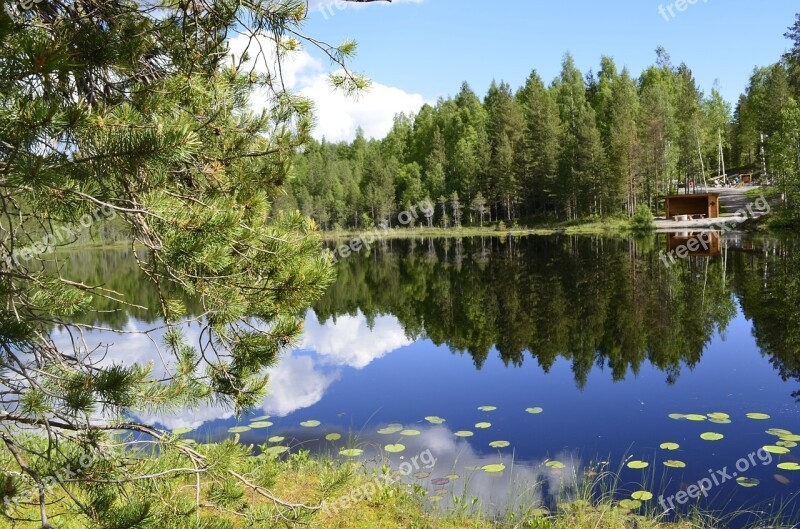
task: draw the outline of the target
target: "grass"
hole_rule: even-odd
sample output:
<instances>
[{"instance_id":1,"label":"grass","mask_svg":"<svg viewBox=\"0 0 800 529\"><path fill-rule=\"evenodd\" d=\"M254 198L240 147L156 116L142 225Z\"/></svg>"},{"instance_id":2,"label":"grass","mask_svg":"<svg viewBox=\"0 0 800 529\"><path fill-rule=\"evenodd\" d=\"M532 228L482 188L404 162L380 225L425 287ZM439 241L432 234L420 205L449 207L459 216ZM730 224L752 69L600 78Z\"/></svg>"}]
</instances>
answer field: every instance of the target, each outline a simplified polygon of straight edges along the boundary
<instances>
[{"instance_id":1,"label":"grass","mask_svg":"<svg viewBox=\"0 0 800 529\"><path fill-rule=\"evenodd\" d=\"M359 238L366 234L374 234L380 239L398 239L422 237L442 238L447 237L471 237L488 236L493 237L507 235L519 236L532 235L577 234L596 234L600 235L627 234L631 229L630 221L619 218L607 218L605 219L588 219L544 224L533 228L515 226L507 227L503 224L495 224L482 227L452 227L448 228L434 227L393 228L385 230L376 229L368 230L334 230L321 232L322 238L329 241L345 241Z\"/></svg>"}]
</instances>

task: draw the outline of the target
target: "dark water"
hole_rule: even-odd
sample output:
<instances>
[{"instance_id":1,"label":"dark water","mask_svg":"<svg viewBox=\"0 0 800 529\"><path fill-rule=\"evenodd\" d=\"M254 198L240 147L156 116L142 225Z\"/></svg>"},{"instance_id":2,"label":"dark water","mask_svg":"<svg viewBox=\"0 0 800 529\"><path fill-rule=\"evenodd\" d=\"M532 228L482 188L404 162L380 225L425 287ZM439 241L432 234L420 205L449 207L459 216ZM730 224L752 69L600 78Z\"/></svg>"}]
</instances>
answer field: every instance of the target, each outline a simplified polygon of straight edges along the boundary
<instances>
[{"instance_id":1,"label":"dark water","mask_svg":"<svg viewBox=\"0 0 800 529\"><path fill-rule=\"evenodd\" d=\"M688 503L725 512L744 507L768 511L795 507L800 471L778 469L778 463L800 463L800 446L781 455L755 451L781 440L765 430L777 428L800 434L800 240L724 238L716 256L694 256L665 267L658 251L668 248L666 239L639 241L590 237L551 236L502 239L387 241L337 264L338 280L308 312L302 344L271 371L271 394L251 416L269 415L272 425L239 433L243 442L262 444L273 435L286 438L276 445L335 453L344 446L364 450L363 458L381 454L443 505L477 497L490 511L514 510L519 504L551 506L557 496L568 492L574 477L609 470L619 475L620 497L642 488L656 495L648 506L660 510L659 494L669 497L705 479L706 495ZM74 256L75 273L86 280L101 278L110 289L130 293L142 306L155 301L124 250ZM250 424L248 417L238 421L223 410L205 408L167 417L139 417L167 428L193 427L189 436L201 441L226 437L231 426ZM149 361L155 358L151 338L137 334L113 335L94 333L95 341L114 342L111 359ZM144 331L159 324L145 309L91 314L92 323ZM670 419L675 414L729 414L730 424ZM759 480L759 486L745 489L733 480L742 476ZM401 454L386 454L381 448L399 442L406 448ZM486 473L480 467L501 463L507 467L501 474ZM643 471L624 466L631 459L650 463ZM391 423L411 432L376 433ZM723 434L719 442L700 439L703 433ZM682 469L664 467L666 459L684 462ZM675 452L659 448L666 441L681 445ZM747 418L749 412L769 415L764 421ZM491 448L492 441L508 441L509 447ZM433 415L446 420L439 425L424 420ZM338 441L325 441L330 432L344 436ZM319 427L302 427L303 421L320 421ZM455 437L456 431L471 431L472 437ZM541 414L526 413L531 407L542 407ZM556 460L564 469L545 466ZM189 325L189 337L200 330Z\"/></svg>"}]
</instances>

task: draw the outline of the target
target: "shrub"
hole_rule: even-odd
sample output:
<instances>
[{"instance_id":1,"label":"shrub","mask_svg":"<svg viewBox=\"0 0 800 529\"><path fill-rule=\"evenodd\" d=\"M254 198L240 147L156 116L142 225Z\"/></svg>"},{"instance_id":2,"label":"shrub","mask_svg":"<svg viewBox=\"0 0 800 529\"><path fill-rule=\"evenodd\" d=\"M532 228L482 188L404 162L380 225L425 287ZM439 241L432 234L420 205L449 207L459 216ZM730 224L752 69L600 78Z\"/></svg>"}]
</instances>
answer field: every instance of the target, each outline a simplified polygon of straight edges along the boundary
<instances>
[{"instance_id":1,"label":"shrub","mask_svg":"<svg viewBox=\"0 0 800 529\"><path fill-rule=\"evenodd\" d=\"M642 204L637 207L630 221L631 229L635 231L650 231L655 229L654 217L649 207Z\"/></svg>"}]
</instances>

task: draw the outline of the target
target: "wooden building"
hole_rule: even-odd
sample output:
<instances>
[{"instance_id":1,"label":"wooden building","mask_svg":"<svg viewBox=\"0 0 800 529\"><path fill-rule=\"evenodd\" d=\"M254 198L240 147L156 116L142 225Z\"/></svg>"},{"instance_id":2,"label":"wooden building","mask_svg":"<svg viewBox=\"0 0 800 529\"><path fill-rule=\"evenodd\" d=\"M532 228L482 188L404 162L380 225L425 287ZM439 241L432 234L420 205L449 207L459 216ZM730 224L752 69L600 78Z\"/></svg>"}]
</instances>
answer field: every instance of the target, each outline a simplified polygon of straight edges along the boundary
<instances>
[{"instance_id":1,"label":"wooden building","mask_svg":"<svg viewBox=\"0 0 800 529\"><path fill-rule=\"evenodd\" d=\"M675 254L680 257L691 256L699 256L708 257L720 255L721 251L721 234L715 231L711 232L693 233L669 233L667 236L667 254ZM686 255L679 255L682 253Z\"/></svg>"},{"instance_id":2,"label":"wooden building","mask_svg":"<svg viewBox=\"0 0 800 529\"><path fill-rule=\"evenodd\" d=\"M665 197L665 215L667 220L689 220L693 218L717 218L720 216L719 193L706 193L704 194L694 194L672 195ZM675 217L686 217L676 219Z\"/></svg>"}]
</instances>

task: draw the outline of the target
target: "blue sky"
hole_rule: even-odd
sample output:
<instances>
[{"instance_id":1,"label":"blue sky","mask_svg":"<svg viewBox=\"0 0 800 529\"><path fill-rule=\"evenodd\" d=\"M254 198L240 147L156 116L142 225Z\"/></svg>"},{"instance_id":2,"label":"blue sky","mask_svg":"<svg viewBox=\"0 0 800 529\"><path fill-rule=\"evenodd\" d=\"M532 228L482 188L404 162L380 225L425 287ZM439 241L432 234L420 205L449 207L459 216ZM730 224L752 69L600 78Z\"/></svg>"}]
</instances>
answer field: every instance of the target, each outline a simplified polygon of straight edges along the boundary
<instances>
[{"instance_id":1,"label":"blue sky","mask_svg":"<svg viewBox=\"0 0 800 529\"><path fill-rule=\"evenodd\" d=\"M625 65L636 75L655 60L655 47L663 45L676 63L687 62L706 94L717 81L724 97L733 102L743 90L754 67L773 63L789 46L783 35L800 9L796 0L698 0L681 12L673 4L671 18L668 7L677 0L540 1L536 0L496 0L492 2L470 2L458 0L398 0L390 4L380 2L339 9L332 3L325 17L319 8L329 0L312 0L310 17L304 29L306 33L334 44L351 37L359 42L359 54L351 63L354 69L367 74L376 84L376 93L361 100L369 109L366 116L355 117L353 122L368 121L385 107L387 111L418 106L420 100L431 102L440 97L454 94L465 79L481 97L493 79L504 80L517 88L534 67L548 83L558 74L564 53L571 52L582 71L597 70L601 55L611 55L620 67ZM323 97L317 106L336 106L335 100ZM381 127L371 127L371 135L380 136Z\"/></svg>"}]
</instances>

